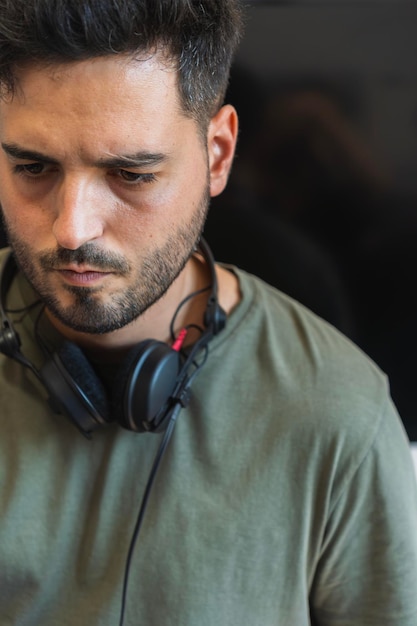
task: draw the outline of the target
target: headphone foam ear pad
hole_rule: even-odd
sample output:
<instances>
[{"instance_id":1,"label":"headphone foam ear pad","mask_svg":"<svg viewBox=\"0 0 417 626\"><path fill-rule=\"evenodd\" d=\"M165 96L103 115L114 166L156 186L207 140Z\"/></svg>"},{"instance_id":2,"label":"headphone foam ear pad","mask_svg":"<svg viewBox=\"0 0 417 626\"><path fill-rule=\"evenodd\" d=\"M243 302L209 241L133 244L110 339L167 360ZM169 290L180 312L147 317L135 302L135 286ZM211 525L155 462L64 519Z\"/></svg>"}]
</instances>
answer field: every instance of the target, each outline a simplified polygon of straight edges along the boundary
<instances>
[{"instance_id":1,"label":"headphone foam ear pad","mask_svg":"<svg viewBox=\"0 0 417 626\"><path fill-rule=\"evenodd\" d=\"M164 414L169 406L169 399L175 389L181 369L181 359L180 354L165 343L154 340L147 340L136 345L128 354L116 378L112 396L112 403L115 419L123 426L128 429L141 432L155 430Z\"/></svg>"},{"instance_id":2,"label":"headphone foam ear pad","mask_svg":"<svg viewBox=\"0 0 417 626\"><path fill-rule=\"evenodd\" d=\"M79 394L85 403L89 404L93 413L98 413L102 421L110 421L108 396L102 382L88 359L81 349L76 344L66 341L62 345L58 351L54 356L55 363L62 366L59 368L70 377L69 381L74 392Z\"/></svg>"}]
</instances>

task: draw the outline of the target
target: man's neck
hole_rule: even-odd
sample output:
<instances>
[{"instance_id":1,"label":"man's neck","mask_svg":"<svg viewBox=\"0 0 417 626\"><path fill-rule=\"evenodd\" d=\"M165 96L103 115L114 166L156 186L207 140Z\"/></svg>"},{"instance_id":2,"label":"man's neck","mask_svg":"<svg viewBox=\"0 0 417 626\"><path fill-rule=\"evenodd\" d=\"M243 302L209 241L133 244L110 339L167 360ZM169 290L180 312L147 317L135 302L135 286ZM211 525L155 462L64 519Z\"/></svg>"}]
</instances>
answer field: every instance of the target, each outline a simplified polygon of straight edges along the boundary
<instances>
[{"instance_id":1,"label":"man's neck","mask_svg":"<svg viewBox=\"0 0 417 626\"><path fill-rule=\"evenodd\" d=\"M190 324L203 326L204 312L206 307L209 291L205 291L188 300L185 299L193 293L210 286L210 274L204 260L200 256L196 255L190 258L183 270L164 295L145 312L129 324L118 330L103 334L94 334L75 331L61 322L47 310L46 313L53 326L67 339L75 343L91 354L108 362L118 361L132 346L146 339L155 339L168 343L172 341L170 330L172 320L181 302L185 301L178 311L175 321L174 334L178 333L181 329ZM193 333L185 338L185 345L193 342Z\"/></svg>"}]
</instances>

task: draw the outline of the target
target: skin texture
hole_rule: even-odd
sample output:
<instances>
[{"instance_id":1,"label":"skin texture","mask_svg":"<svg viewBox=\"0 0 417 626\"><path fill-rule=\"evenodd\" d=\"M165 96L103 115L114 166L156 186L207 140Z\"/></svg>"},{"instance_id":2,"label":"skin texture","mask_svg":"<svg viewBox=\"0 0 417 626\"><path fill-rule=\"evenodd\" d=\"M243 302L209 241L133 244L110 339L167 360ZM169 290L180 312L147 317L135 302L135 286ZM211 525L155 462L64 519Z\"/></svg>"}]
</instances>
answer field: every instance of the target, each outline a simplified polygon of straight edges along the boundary
<instances>
[{"instance_id":1,"label":"skin texture","mask_svg":"<svg viewBox=\"0 0 417 626\"><path fill-rule=\"evenodd\" d=\"M105 57L77 63L47 67L31 65L18 69L18 91L0 102L0 201L10 240L19 263L47 306L47 314L58 329L71 340L94 349L124 349L147 337L167 340L170 321L179 302L193 291L208 284L207 269L199 257L192 254L202 228L210 196L218 195L225 187L233 157L237 132L237 118L233 107L225 106L211 119L204 142L199 125L180 109L176 73L169 69L157 53L142 61L133 61L126 57ZM240 298L233 274L218 270L220 302L229 312ZM200 323L206 300L204 296L192 300L180 311L179 324Z\"/></svg>"}]
</instances>

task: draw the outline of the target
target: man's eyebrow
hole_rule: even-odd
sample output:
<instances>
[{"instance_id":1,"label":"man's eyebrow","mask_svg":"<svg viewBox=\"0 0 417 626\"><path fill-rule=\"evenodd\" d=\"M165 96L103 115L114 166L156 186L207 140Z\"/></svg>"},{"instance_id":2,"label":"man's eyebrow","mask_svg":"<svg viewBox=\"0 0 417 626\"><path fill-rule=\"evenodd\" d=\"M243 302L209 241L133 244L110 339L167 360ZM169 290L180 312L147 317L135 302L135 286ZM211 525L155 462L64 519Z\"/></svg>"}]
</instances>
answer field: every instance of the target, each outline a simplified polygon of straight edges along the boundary
<instances>
[{"instance_id":1,"label":"man's eyebrow","mask_svg":"<svg viewBox=\"0 0 417 626\"><path fill-rule=\"evenodd\" d=\"M140 151L136 153L124 155L110 155L104 158L100 158L95 165L100 168L124 168L129 167L133 168L144 167L150 167L158 165L168 160L168 155L161 153L155 153L144 151ZM11 157L16 159L34 161L45 163L56 164L60 163L57 159L33 150L26 149L14 143L3 142L1 145L5 153Z\"/></svg>"},{"instance_id":2,"label":"man's eyebrow","mask_svg":"<svg viewBox=\"0 0 417 626\"><path fill-rule=\"evenodd\" d=\"M108 168L124 168L129 167L133 168L144 167L150 167L158 165L168 160L168 156L162 153L156 153L141 151L137 153L129 155L110 155L106 158L101 158L97 163L97 167Z\"/></svg>"},{"instance_id":3,"label":"man's eyebrow","mask_svg":"<svg viewBox=\"0 0 417 626\"><path fill-rule=\"evenodd\" d=\"M26 149L19 146L17 144L11 143L2 142L1 146L6 154L13 158L17 159L42 162L45 163L58 164L57 160L53 158L36 151Z\"/></svg>"}]
</instances>

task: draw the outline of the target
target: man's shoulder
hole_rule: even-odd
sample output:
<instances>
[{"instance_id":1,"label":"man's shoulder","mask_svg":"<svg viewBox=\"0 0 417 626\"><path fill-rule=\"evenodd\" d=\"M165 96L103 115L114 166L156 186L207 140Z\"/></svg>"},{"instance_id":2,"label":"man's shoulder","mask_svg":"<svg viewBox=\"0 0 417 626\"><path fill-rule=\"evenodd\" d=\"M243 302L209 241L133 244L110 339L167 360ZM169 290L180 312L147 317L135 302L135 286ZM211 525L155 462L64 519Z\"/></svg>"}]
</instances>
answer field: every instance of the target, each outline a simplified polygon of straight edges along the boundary
<instances>
[{"instance_id":1,"label":"man's shoulder","mask_svg":"<svg viewBox=\"0 0 417 626\"><path fill-rule=\"evenodd\" d=\"M208 361L213 394L208 402L215 404L216 393L221 399L221 415L227 415L229 422L233 424L233 416L238 415L239 425L255 441L258 434L264 443L258 445L260 449L271 448L274 459L282 447L290 449L293 462L321 466L325 459L337 459L341 483L345 472L355 470L378 441L390 440L392 447L407 456L407 444L399 417L391 401L387 377L374 362L343 334L290 297L251 275L236 269L243 295L241 311L236 310L236 323L231 316L231 325L223 339L223 349L215 350Z\"/></svg>"},{"instance_id":2,"label":"man's shoulder","mask_svg":"<svg viewBox=\"0 0 417 626\"><path fill-rule=\"evenodd\" d=\"M334 326L313 312L301 303L277 288L270 285L258 277L238 268L234 268L239 281L242 297L242 313L240 322L251 325L259 331L266 329L270 340L274 350L288 350L294 355L303 353L309 356L309 361L317 365L325 365L332 355L343 365L349 359L362 364L381 377L381 372L377 365L350 339Z\"/></svg>"},{"instance_id":3,"label":"man's shoulder","mask_svg":"<svg viewBox=\"0 0 417 626\"><path fill-rule=\"evenodd\" d=\"M238 368L247 368L251 363L251 377L256 379L258 388L265 397L272 396L289 410L293 409L308 415L320 415L322 420L328 419L337 423L337 416L352 416L352 420L366 419L384 411L384 407L389 401L387 378L377 365L357 346L333 326L287 295L258 278L239 269L235 269L242 290L242 309L236 311L236 323L231 316L231 330L233 340L223 358L232 360ZM227 335L223 340L227 346Z\"/></svg>"}]
</instances>

